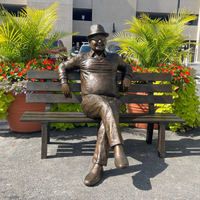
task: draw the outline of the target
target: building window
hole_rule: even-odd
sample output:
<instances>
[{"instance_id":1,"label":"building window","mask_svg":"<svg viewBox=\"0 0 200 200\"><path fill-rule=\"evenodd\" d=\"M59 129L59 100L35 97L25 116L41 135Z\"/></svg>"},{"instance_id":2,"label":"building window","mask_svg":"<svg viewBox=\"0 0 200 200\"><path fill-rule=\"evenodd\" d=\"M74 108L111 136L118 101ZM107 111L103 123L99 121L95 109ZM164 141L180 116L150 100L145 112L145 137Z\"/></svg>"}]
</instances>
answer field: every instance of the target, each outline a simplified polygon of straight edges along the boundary
<instances>
[{"instance_id":1,"label":"building window","mask_svg":"<svg viewBox=\"0 0 200 200\"><path fill-rule=\"evenodd\" d=\"M73 11L73 20L79 20L88 21L92 21L92 9L80 9L74 8Z\"/></svg>"},{"instance_id":2,"label":"building window","mask_svg":"<svg viewBox=\"0 0 200 200\"><path fill-rule=\"evenodd\" d=\"M164 19L168 19L168 17L169 13L158 13L148 12L143 12L148 15L151 19L161 18L163 20ZM144 13L142 12L136 12L136 16L137 18L140 14Z\"/></svg>"},{"instance_id":3,"label":"building window","mask_svg":"<svg viewBox=\"0 0 200 200\"><path fill-rule=\"evenodd\" d=\"M171 13L155 13L147 12L149 13L144 13L146 14L152 19L161 18L163 21L163 19L167 19L168 21L168 15ZM197 26L198 24L198 17L200 16L196 15L197 17L197 19L195 20L190 21L188 24L190 26ZM142 12L137 12L136 15L137 18L141 13Z\"/></svg>"},{"instance_id":4,"label":"building window","mask_svg":"<svg viewBox=\"0 0 200 200\"><path fill-rule=\"evenodd\" d=\"M196 15L197 18L194 20L190 21L188 25L191 26L198 26L198 21L199 15Z\"/></svg>"},{"instance_id":5,"label":"building window","mask_svg":"<svg viewBox=\"0 0 200 200\"><path fill-rule=\"evenodd\" d=\"M12 13L16 15L17 15L17 13L19 10L20 12L22 8L26 6L27 5L19 5L7 4L3 4L3 6L8 12L12 14Z\"/></svg>"}]
</instances>

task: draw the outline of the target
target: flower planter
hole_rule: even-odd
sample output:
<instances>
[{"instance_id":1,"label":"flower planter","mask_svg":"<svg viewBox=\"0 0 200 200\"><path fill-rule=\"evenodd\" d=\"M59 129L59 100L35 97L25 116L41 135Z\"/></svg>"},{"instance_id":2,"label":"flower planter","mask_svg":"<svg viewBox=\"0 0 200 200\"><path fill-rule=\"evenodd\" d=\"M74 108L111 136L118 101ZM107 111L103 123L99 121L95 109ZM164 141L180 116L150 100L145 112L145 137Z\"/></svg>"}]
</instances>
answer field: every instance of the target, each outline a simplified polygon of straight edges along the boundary
<instances>
[{"instance_id":1,"label":"flower planter","mask_svg":"<svg viewBox=\"0 0 200 200\"><path fill-rule=\"evenodd\" d=\"M19 121L21 117L24 113L25 111L44 112L45 110L45 104L41 103L26 103L26 96L25 94L21 94L15 95L11 92L7 94L13 95L15 99L11 104L11 105L8 110L9 114L6 118L7 121L9 126L12 131L25 133L36 132L41 130L41 127L40 122L21 122Z\"/></svg>"},{"instance_id":2,"label":"flower planter","mask_svg":"<svg viewBox=\"0 0 200 200\"><path fill-rule=\"evenodd\" d=\"M149 106L148 104L140 103L139 104L133 103L126 103L126 106L128 113L148 113L149 111ZM139 128L143 129L147 129L148 125L147 123L132 123L133 126ZM139 92L135 93L131 92L133 93L129 93L130 96L130 94L133 95L147 95L147 93ZM156 129L158 129L158 124L154 124L154 129L158 130ZM126 93L125 94L126 96ZM156 111L156 108L155 109Z\"/></svg>"}]
</instances>

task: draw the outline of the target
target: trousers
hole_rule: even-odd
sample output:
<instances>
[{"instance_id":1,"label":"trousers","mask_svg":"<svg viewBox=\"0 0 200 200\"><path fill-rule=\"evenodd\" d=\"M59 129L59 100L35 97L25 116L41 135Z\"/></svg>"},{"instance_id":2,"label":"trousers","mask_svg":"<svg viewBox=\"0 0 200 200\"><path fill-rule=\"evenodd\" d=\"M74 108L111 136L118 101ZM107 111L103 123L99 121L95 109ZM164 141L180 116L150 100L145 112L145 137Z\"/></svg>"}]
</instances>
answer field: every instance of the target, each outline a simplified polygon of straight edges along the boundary
<instances>
[{"instance_id":1,"label":"trousers","mask_svg":"<svg viewBox=\"0 0 200 200\"><path fill-rule=\"evenodd\" d=\"M83 97L81 98L83 99L81 105L83 112L88 116L92 118L98 117L102 118L100 123L97 134L97 140L92 162L101 165L106 166L109 154L109 148L119 144L124 144L121 133L119 123L119 116L121 104L121 102L118 98L101 95L90 94Z\"/></svg>"}]
</instances>

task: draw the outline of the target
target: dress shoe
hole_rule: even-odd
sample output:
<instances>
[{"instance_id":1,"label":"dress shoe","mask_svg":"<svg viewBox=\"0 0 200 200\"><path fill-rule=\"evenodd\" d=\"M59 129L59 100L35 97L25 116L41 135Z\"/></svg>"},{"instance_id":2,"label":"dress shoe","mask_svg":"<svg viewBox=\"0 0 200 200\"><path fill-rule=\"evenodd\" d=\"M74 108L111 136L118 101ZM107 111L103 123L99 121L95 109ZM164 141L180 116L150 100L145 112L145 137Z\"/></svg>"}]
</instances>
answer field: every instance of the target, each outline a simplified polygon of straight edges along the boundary
<instances>
[{"instance_id":1,"label":"dress shoe","mask_svg":"<svg viewBox=\"0 0 200 200\"><path fill-rule=\"evenodd\" d=\"M114 148L114 154L115 162L115 166L120 169L123 169L128 167L129 165L128 159L127 158L123 150L123 149L122 145L116 145Z\"/></svg>"},{"instance_id":2,"label":"dress shoe","mask_svg":"<svg viewBox=\"0 0 200 200\"><path fill-rule=\"evenodd\" d=\"M99 182L101 179L103 172L103 166L96 164L95 163L92 169L89 174L85 177L84 184L88 186L92 186Z\"/></svg>"}]
</instances>

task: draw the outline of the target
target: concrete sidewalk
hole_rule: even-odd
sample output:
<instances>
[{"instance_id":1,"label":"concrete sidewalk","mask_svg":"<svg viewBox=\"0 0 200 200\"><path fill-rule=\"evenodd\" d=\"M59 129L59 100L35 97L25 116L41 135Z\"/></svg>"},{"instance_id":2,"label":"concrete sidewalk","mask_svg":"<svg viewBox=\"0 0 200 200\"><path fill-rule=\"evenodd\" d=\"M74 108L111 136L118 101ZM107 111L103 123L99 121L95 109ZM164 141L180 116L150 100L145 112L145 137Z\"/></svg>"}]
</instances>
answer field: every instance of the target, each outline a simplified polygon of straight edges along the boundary
<instances>
[{"instance_id":1,"label":"concrete sidewalk","mask_svg":"<svg viewBox=\"0 0 200 200\"><path fill-rule=\"evenodd\" d=\"M40 160L41 152L41 141L40 132L29 134L23 134L10 132L6 121L1 121L0 126L0 200L15 199L34 199L38 200L42 199L49 200L91 200L95 199L100 200L120 200L124 199L137 200L169 200L173 199L188 200L200 200L200 128L184 133L174 133L167 130L166 137L166 158L162 159L157 156L157 131L154 131L153 145L149 145L145 143L146 130L134 128L121 128L125 144L125 152L129 160L130 167L123 170L116 169L113 157L113 151L110 151L110 157L108 161L108 166L104 168L104 174L101 182L97 185L93 187L88 187L83 184L83 180L93 165L91 161L95 147L96 137L96 127L89 128L85 127L65 131L67 132L51 130L51 140L52 144L48 146L48 158L44 160Z\"/></svg>"}]
</instances>

